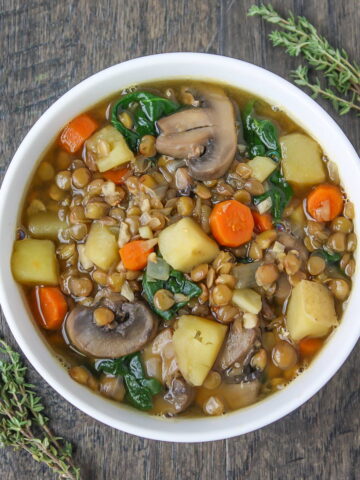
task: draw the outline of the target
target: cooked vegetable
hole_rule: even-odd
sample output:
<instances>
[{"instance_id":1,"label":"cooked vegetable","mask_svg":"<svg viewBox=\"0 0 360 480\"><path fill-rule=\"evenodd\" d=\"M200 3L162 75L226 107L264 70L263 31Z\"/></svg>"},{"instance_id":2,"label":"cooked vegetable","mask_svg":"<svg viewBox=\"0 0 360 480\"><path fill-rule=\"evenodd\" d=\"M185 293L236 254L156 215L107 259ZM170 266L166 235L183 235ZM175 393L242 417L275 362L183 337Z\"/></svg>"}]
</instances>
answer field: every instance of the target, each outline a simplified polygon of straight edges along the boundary
<instances>
[{"instance_id":1,"label":"cooked vegetable","mask_svg":"<svg viewBox=\"0 0 360 480\"><path fill-rule=\"evenodd\" d=\"M122 377L125 383L128 401L140 410L150 410L153 406L153 402L152 397L157 394L162 390L162 384L155 378L146 378L139 352L113 360L106 360L102 361L97 364L97 370L109 374Z\"/></svg>"},{"instance_id":2,"label":"cooked vegetable","mask_svg":"<svg viewBox=\"0 0 360 480\"><path fill-rule=\"evenodd\" d=\"M29 231L34 238L44 239L48 239L57 240L59 233L63 230L67 228L67 223L59 219L58 215L54 212L46 211L40 211L29 216L28 223L28 227Z\"/></svg>"},{"instance_id":3,"label":"cooked vegetable","mask_svg":"<svg viewBox=\"0 0 360 480\"><path fill-rule=\"evenodd\" d=\"M132 92L119 99L112 108L111 113L111 122L116 129L125 137L127 143L133 152L137 152L141 138L145 135L156 135L157 133L155 122L161 118L178 110L180 105L168 99L160 97L148 92ZM119 114L135 102L139 106L133 111L134 125L133 129L127 129L119 119Z\"/></svg>"},{"instance_id":4,"label":"cooked vegetable","mask_svg":"<svg viewBox=\"0 0 360 480\"><path fill-rule=\"evenodd\" d=\"M270 230L273 228L272 218L270 214L267 213L261 214L255 211L252 211L252 215L254 220L254 230L256 233L260 233L265 231Z\"/></svg>"},{"instance_id":5,"label":"cooked vegetable","mask_svg":"<svg viewBox=\"0 0 360 480\"><path fill-rule=\"evenodd\" d=\"M227 330L226 326L211 320L191 315L184 315L178 318L176 329L173 336L173 340L177 361L181 372L186 381L195 386L201 386L213 365L223 343Z\"/></svg>"},{"instance_id":6,"label":"cooked vegetable","mask_svg":"<svg viewBox=\"0 0 360 480\"><path fill-rule=\"evenodd\" d=\"M98 124L87 114L82 114L71 121L63 130L60 135L59 142L61 147L67 151L71 153L75 153L80 150L84 143L93 133L98 127Z\"/></svg>"},{"instance_id":7,"label":"cooked vegetable","mask_svg":"<svg viewBox=\"0 0 360 480\"><path fill-rule=\"evenodd\" d=\"M160 232L159 239L159 250L164 260L176 270L184 272L188 272L198 264L211 262L216 257L219 251L216 242L208 237L197 223L192 219L187 217L169 226Z\"/></svg>"},{"instance_id":8,"label":"cooked vegetable","mask_svg":"<svg viewBox=\"0 0 360 480\"><path fill-rule=\"evenodd\" d=\"M295 287L292 292L289 302L286 314L286 320L288 329L293 340L298 341L308 336L315 337L321 337L327 334L332 326L336 326L338 322L334 306L334 299L329 290L324 286L316 282L305 280L301 280Z\"/></svg>"},{"instance_id":9,"label":"cooked vegetable","mask_svg":"<svg viewBox=\"0 0 360 480\"><path fill-rule=\"evenodd\" d=\"M342 193L337 186L329 184L324 184L318 186L311 191L307 198L307 208L310 215L318 222L330 221L337 217L342 211L344 202Z\"/></svg>"},{"instance_id":10,"label":"cooked vegetable","mask_svg":"<svg viewBox=\"0 0 360 480\"><path fill-rule=\"evenodd\" d=\"M253 111L254 111L255 101L251 101L247 105L243 113L244 137L248 145L248 149L251 157L264 156L272 158L278 162L281 158L281 152L278 140L278 136L274 124L268 120L255 118Z\"/></svg>"},{"instance_id":11,"label":"cooked vegetable","mask_svg":"<svg viewBox=\"0 0 360 480\"><path fill-rule=\"evenodd\" d=\"M273 171L277 169L277 164L272 160L268 157L256 156L246 164L252 169L252 177L263 183Z\"/></svg>"},{"instance_id":12,"label":"cooked vegetable","mask_svg":"<svg viewBox=\"0 0 360 480\"><path fill-rule=\"evenodd\" d=\"M299 341L299 351L301 356L304 357L310 357L314 355L320 350L324 343L324 340L320 338L305 338Z\"/></svg>"},{"instance_id":13,"label":"cooked vegetable","mask_svg":"<svg viewBox=\"0 0 360 480\"><path fill-rule=\"evenodd\" d=\"M229 200L216 204L212 211L209 219L211 231L216 240L222 245L230 247L237 247L249 241L252 235L254 227L254 220L250 209L245 205L235 200Z\"/></svg>"},{"instance_id":14,"label":"cooked vegetable","mask_svg":"<svg viewBox=\"0 0 360 480\"><path fill-rule=\"evenodd\" d=\"M125 267L129 270L135 271L144 269L147 264L148 257L154 250L153 246L155 241L151 240L135 240L125 244L119 251L121 259Z\"/></svg>"},{"instance_id":15,"label":"cooked vegetable","mask_svg":"<svg viewBox=\"0 0 360 480\"><path fill-rule=\"evenodd\" d=\"M169 320L174 317L175 313L189 302L191 298L196 298L201 294L202 290L197 284L186 279L183 273L175 270L171 270L168 279L164 281L162 280L154 280L148 277L148 271L144 274L142 283L144 295L154 311L159 315L167 320ZM181 294L183 298L175 302L173 306L167 310L162 310L155 307L154 298L156 292L163 289L175 294Z\"/></svg>"},{"instance_id":16,"label":"cooked vegetable","mask_svg":"<svg viewBox=\"0 0 360 480\"><path fill-rule=\"evenodd\" d=\"M257 206L267 198L271 198L272 206L272 214L275 222L279 222L282 218L283 212L293 195L293 191L291 187L282 175L280 170L276 170L269 178L269 190L263 194L255 196L253 198L254 205Z\"/></svg>"},{"instance_id":17,"label":"cooked vegetable","mask_svg":"<svg viewBox=\"0 0 360 480\"><path fill-rule=\"evenodd\" d=\"M153 259L148 259L147 268L146 272L147 274L148 281L157 280L168 280L170 273L170 266L165 260L160 257L156 257Z\"/></svg>"},{"instance_id":18,"label":"cooked vegetable","mask_svg":"<svg viewBox=\"0 0 360 480\"><path fill-rule=\"evenodd\" d=\"M96 132L86 143L86 148L91 151L95 159L96 164L100 172L105 172L127 163L134 161L135 158L133 153L129 148L123 136L113 126L109 125ZM107 146L103 150L99 148L99 144Z\"/></svg>"},{"instance_id":19,"label":"cooked vegetable","mask_svg":"<svg viewBox=\"0 0 360 480\"><path fill-rule=\"evenodd\" d=\"M58 285L58 264L55 253L55 247L53 242L49 240L40 240L28 238L15 242L11 262L11 266L14 277L20 283L25 284Z\"/></svg>"},{"instance_id":20,"label":"cooked vegetable","mask_svg":"<svg viewBox=\"0 0 360 480\"><path fill-rule=\"evenodd\" d=\"M117 185L120 185L124 183L127 178L131 175L131 169L127 167L117 169L113 170L108 170L104 172L103 173L104 178L105 178L110 181L111 181Z\"/></svg>"},{"instance_id":21,"label":"cooked vegetable","mask_svg":"<svg viewBox=\"0 0 360 480\"><path fill-rule=\"evenodd\" d=\"M32 291L32 308L34 316L40 326L48 330L58 330L62 325L62 323L68 310L68 306L64 295L58 287L41 287L37 286Z\"/></svg>"},{"instance_id":22,"label":"cooked vegetable","mask_svg":"<svg viewBox=\"0 0 360 480\"><path fill-rule=\"evenodd\" d=\"M282 167L285 179L295 188L300 189L307 188L315 184L323 183L326 179L326 172L324 164L321 157L321 151L319 145L309 137L300 133L293 133L280 138L281 149L283 158L282 163Z\"/></svg>"},{"instance_id":23,"label":"cooked vegetable","mask_svg":"<svg viewBox=\"0 0 360 480\"><path fill-rule=\"evenodd\" d=\"M115 262L119 260L119 256L118 247L116 239L107 226L99 222L97 223L93 223L92 225L85 244L85 254L87 258L97 266L103 270L108 270Z\"/></svg>"},{"instance_id":24,"label":"cooked vegetable","mask_svg":"<svg viewBox=\"0 0 360 480\"><path fill-rule=\"evenodd\" d=\"M232 269L232 273L235 277L236 281L235 287L239 289L247 288L251 288L256 286L255 274L260 264L259 262L255 262L251 261L237 265Z\"/></svg>"},{"instance_id":25,"label":"cooked vegetable","mask_svg":"<svg viewBox=\"0 0 360 480\"><path fill-rule=\"evenodd\" d=\"M258 314L262 307L262 302L261 297L258 293L253 290L248 288L238 289L234 290L232 298L232 303L239 307L242 311L254 314Z\"/></svg>"},{"instance_id":26,"label":"cooked vegetable","mask_svg":"<svg viewBox=\"0 0 360 480\"><path fill-rule=\"evenodd\" d=\"M296 208L295 208L293 212L290 214L289 218L292 224L297 227L304 228L306 225L306 218L302 204L301 204Z\"/></svg>"}]
</instances>

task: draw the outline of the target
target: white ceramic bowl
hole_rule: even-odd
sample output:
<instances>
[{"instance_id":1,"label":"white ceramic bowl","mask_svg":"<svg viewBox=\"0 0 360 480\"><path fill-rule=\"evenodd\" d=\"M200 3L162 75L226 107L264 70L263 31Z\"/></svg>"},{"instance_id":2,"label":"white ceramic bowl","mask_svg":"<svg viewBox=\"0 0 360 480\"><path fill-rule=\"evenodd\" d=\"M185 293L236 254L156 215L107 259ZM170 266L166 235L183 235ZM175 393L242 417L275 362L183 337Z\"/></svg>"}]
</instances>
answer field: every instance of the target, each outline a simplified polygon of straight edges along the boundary
<instances>
[{"instance_id":1,"label":"white ceramic bowl","mask_svg":"<svg viewBox=\"0 0 360 480\"><path fill-rule=\"evenodd\" d=\"M221 417L166 420L154 417L123 405L112 403L74 382L52 353L38 329L32 322L22 291L13 279L10 268L10 260L17 223L22 207L22 196L42 154L68 121L97 102L129 85L161 79L184 78L208 79L230 84L255 94L282 109L317 140L331 160L338 164L342 181L346 191L356 207L356 211L360 211L360 170L358 158L352 146L342 131L324 110L298 88L268 71L245 62L220 56L191 53L173 53L143 57L113 66L90 77L66 93L45 112L28 133L15 155L6 174L0 193L0 234L1 244L0 267L0 300L8 323L19 345L33 366L56 391L75 406L96 419L120 430L152 439L181 442L194 442L216 440L243 434L262 427L281 418L301 405L317 392L336 372L350 353L360 335L360 320L359 269L355 274L352 294L341 323L310 367L287 387L254 405Z\"/></svg>"}]
</instances>

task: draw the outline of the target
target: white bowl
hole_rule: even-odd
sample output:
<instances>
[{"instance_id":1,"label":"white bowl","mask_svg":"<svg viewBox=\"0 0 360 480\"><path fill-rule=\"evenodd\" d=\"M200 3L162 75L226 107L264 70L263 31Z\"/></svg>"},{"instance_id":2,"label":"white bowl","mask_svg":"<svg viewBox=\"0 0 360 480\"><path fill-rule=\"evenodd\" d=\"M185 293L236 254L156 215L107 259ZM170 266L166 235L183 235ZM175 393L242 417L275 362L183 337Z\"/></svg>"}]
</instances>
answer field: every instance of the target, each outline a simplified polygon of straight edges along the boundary
<instances>
[{"instance_id":1,"label":"white bowl","mask_svg":"<svg viewBox=\"0 0 360 480\"><path fill-rule=\"evenodd\" d=\"M357 154L342 131L324 110L298 88L272 73L249 63L220 56L192 53L171 53L140 58L119 64L100 72L85 80L65 94L46 111L31 129L19 147L9 167L0 192L0 234L1 244L0 267L0 300L8 323L19 345L33 366L56 391L75 406L96 419L120 430L152 439L181 442L196 442L223 439L253 431L279 419L304 403L312 396L335 374L352 350L360 334L360 318L359 271L355 272L352 294L341 323L310 367L286 388L251 406L221 417L165 420L104 399L73 381L51 351L37 327L33 324L21 289L13 279L10 268L10 260L17 223L22 209L22 198L39 159L64 125L71 119L97 102L129 85L161 79L180 78L208 79L233 85L263 98L282 109L317 140L331 160L338 164L342 182L348 195L355 205L356 211L360 211L360 169Z\"/></svg>"}]
</instances>

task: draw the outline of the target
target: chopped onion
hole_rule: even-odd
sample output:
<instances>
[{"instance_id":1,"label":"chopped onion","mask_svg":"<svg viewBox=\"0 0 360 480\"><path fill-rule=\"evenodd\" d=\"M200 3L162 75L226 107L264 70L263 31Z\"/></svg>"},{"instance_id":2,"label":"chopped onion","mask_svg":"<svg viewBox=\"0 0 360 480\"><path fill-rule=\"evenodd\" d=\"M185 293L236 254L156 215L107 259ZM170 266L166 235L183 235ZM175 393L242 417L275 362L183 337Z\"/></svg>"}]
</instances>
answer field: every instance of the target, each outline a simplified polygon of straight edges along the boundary
<instances>
[{"instance_id":1,"label":"chopped onion","mask_svg":"<svg viewBox=\"0 0 360 480\"><path fill-rule=\"evenodd\" d=\"M272 201L271 197L267 197L267 198L258 204L257 207L259 213L262 214L270 210L272 206Z\"/></svg>"},{"instance_id":2,"label":"chopped onion","mask_svg":"<svg viewBox=\"0 0 360 480\"><path fill-rule=\"evenodd\" d=\"M146 273L148 278L156 280L167 280L169 277L170 272L170 268L166 261L161 258L157 257L156 256L156 261L148 261Z\"/></svg>"},{"instance_id":3,"label":"chopped onion","mask_svg":"<svg viewBox=\"0 0 360 480\"><path fill-rule=\"evenodd\" d=\"M244 264L240 264L233 267L232 272L236 279L236 288L251 288L256 286L255 274L257 269L262 264L259 262L254 262L252 263Z\"/></svg>"}]
</instances>

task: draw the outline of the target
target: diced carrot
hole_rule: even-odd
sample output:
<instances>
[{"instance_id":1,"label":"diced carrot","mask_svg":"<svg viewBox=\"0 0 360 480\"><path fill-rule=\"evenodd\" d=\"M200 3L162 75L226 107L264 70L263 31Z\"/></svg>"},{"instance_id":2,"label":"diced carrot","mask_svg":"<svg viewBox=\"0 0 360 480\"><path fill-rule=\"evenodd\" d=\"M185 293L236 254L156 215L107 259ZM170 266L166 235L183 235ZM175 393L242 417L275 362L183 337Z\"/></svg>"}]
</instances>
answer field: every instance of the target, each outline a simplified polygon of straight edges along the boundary
<instances>
[{"instance_id":1,"label":"diced carrot","mask_svg":"<svg viewBox=\"0 0 360 480\"><path fill-rule=\"evenodd\" d=\"M61 326L66 314L68 310L68 306L64 295L58 287L45 287L37 286L31 291L32 303L32 309L35 317L40 326L49 330L58 330Z\"/></svg>"},{"instance_id":2,"label":"diced carrot","mask_svg":"<svg viewBox=\"0 0 360 480\"><path fill-rule=\"evenodd\" d=\"M299 341L299 347L300 355L303 357L307 357L312 356L323 346L324 342L324 340L320 338L305 338Z\"/></svg>"},{"instance_id":3,"label":"diced carrot","mask_svg":"<svg viewBox=\"0 0 360 480\"><path fill-rule=\"evenodd\" d=\"M265 231L270 230L273 228L272 218L270 214L267 213L261 214L255 211L252 211L252 213L254 221L255 226L254 229L256 233L260 233Z\"/></svg>"},{"instance_id":4,"label":"diced carrot","mask_svg":"<svg viewBox=\"0 0 360 480\"><path fill-rule=\"evenodd\" d=\"M124 245L119 251L121 259L126 269L135 271L144 269L146 266L148 257L154 250L152 241L142 240L134 240Z\"/></svg>"},{"instance_id":5,"label":"diced carrot","mask_svg":"<svg viewBox=\"0 0 360 480\"><path fill-rule=\"evenodd\" d=\"M250 209L245 205L235 200L229 200L220 203L215 206L212 211L209 220L212 233L219 244L230 247L237 247L249 241L252 235L254 227L254 220Z\"/></svg>"},{"instance_id":6,"label":"diced carrot","mask_svg":"<svg viewBox=\"0 0 360 480\"><path fill-rule=\"evenodd\" d=\"M118 185L123 184L127 178L131 175L131 169L127 167L126 167L115 170L109 170L105 172L103 172L103 176L108 180L113 182Z\"/></svg>"},{"instance_id":7,"label":"diced carrot","mask_svg":"<svg viewBox=\"0 0 360 480\"><path fill-rule=\"evenodd\" d=\"M322 184L313 189L307 197L307 208L309 213L315 220L320 222L332 220L340 214L343 208L343 194L337 186L328 184Z\"/></svg>"},{"instance_id":8,"label":"diced carrot","mask_svg":"<svg viewBox=\"0 0 360 480\"><path fill-rule=\"evenodd\" d=\"M65 126L60 135L59 142L61 147L67 151L71 153L75 153L82 147L84 143L92 134L98 127L98 124L87 114L82 114L74 119Z\"/></svg>"}]
</instances>

